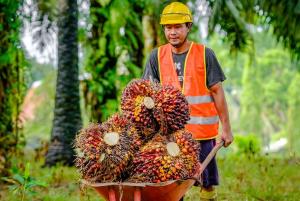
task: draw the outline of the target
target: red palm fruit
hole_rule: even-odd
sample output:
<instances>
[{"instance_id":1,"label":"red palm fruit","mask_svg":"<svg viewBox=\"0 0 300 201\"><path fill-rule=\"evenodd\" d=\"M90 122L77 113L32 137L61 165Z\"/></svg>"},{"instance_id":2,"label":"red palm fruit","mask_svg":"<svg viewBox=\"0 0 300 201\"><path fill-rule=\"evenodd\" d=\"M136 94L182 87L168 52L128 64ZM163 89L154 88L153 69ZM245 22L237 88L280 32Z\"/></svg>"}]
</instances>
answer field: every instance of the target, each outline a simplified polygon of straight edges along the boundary
<instances>
[{"instance_id":1,"label":"red palm fruit","mask_svg":"<svg viewBox=\"0 0 300 201\"><path fill-rule=\"evenodd\" d=\"M138 150L140 147L144 142L142 138L140 137L142 136L141 131L137 128L135 126L132 122L123 115L118 113L113 115L105 122L105 124L106 126L112 129L112 128L116 131L122 132L120 131L126 131L126 132L129 138L130 137L133 142L132 144L134 148Z\"/></svg>"},{"instance_id":2,"label":"red palm fruit","mask_svg":"<svg viewBox=\"0 0 300 201\"><path fill-rule=\"evenodd\" d=\"M154 97L155 101L155 105L153 114L155 119L156 119L160 126L161 132L164 134L169 134L180 129L183 129L185 124L186 124L190 117L189 108L188 103L184 95L176 88L172 86L162 86L162 88L156 93Z\"/></svg>"},{"instance_id":3,"label":"red palm fruit","mask_svg":"<svg viewBox=\"0 0 300 201\"><path fill-rule=\"evenodd\" d=\"M126 167L131 159L134 151L133 140L127 133L127 127L125 125L124 119L118 116L114 116L113 118L102 124L92 124L80 131L75 140L75 146L77 153L75 164L81 173L83 178L91 182L103 182L120 181L122 172Z\"/></svg>"},{"instance_id":4,"label":"red palm fruit","mask_svg":"<svg viewBox=\"0 0 300 201\"><path fill-rule=\"evenodd\" d=\"M199 148L199 144L192 139L192 135L188 132L184 130L180 130L169 135L155 135L152 140L151 140L142 147L138 153L134 155L134 158L131 169L131 175L128 181L135 182L152 182L172 180L181 179L186 179L192 177L195 173L200 164L198 160ZM178 139L185 139L190 146L188 150L185 146L186 144L177 143ZM190 149L193 152L189 152Z\"/></svg>"},{"instance_id":5,"label":"red palm fruit","mask_svg":"<svg viewBox=\"0 0 300 201\"><path fill-rule=\"evenodd\" d=\"M148 80L138 79L132 81L127 85L122 94L121 103L121 108L124 115L134 123L136 127L142 131L143 137L148 138L152 137L152 135L158 130L158 126L153 116L152 111L155 105L154 95L159 88L159 85L151 82Z\"/></svg>"}]
</instances>

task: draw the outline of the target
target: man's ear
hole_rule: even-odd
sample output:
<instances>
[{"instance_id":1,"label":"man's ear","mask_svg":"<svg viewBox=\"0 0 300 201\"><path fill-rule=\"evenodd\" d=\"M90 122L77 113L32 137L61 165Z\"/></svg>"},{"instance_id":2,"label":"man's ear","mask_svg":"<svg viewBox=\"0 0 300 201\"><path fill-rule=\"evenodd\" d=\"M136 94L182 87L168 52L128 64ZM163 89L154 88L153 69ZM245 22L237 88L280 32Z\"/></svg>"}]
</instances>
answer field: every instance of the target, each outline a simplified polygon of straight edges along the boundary
<instances>
[{"instance_id":1,"label":"man's ear","mask_svg":"<svg viewBox=\"0 0 300 201\"><path fill-rule=\"evenodd\" d=\"M186 25L189 30L190 31L192 27L192 23L190 22L188 23L186 23Z\"/></svg>"}]
</instances>

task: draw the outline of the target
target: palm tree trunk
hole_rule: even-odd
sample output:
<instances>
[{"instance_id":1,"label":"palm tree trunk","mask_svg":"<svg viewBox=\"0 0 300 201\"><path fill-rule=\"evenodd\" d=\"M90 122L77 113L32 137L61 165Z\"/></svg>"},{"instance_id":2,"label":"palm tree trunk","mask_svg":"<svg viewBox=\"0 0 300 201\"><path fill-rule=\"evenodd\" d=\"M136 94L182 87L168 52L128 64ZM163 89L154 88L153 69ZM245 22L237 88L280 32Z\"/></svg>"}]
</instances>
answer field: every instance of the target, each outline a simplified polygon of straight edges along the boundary
<instances>
[{"instance_id":1,"label":"palm tree trunk","mask_svg":"<svg viewBox=\"0 0 300 201\"><path fill-rule=\"evenodd\" d=\"M56 93L53 125L50 146L46 158L46 165L52 166L58 162L61 162L68 165L72 165L74 158L74 151L72 147L73 140L76 134L82 125L80 108L80 104L78 72L78 40L77 36L78 28L78 12L77 1L71 0L61 0L59 5L60 9L60 13L58 21L58 70L56 88Z\"/></svg>"}]
</instances>

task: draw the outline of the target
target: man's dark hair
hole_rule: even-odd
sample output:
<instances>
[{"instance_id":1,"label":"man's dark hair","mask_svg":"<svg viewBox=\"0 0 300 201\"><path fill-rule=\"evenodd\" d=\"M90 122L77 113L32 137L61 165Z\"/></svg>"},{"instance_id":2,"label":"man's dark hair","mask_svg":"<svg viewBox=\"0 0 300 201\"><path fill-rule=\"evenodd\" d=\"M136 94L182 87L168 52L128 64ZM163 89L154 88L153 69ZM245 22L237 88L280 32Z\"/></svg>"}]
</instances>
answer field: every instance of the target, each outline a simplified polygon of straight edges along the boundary
<instances>
[{"instance_id":1,"label":"man's dark hair","mask_svg":"<svg viewBox=\"0 0 300 201\"><path fill-rule=\"evenodd\" d=\"M188 28L190 29L191 28L193 23L189 22L187 22L185 23Z\"/></svg>"},{"instance_id":2,"label":"man's dark hair","mask_svg":"<svg viewBox=\"0 0 300 201\"><path fill-rule=\"evenodd\" d=\"M186 27L191 28L193 23L189 22L187 22L185 23ZM162 27L163 30L165 25L161 25Z\"/></svg>"}]
</instances>

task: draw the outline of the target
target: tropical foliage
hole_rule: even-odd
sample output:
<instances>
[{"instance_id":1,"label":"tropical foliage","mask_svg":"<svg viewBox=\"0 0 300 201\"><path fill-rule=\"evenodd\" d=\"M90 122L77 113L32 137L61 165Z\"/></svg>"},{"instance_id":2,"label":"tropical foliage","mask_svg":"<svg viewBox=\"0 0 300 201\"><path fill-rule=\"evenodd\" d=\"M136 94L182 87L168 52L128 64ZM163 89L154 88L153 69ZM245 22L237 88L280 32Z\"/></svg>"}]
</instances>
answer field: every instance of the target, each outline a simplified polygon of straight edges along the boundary
<instances>
[{"instance_id":1,"label":"tropical foliage","mask_svg":"<svg viewBox=\"0 0 300 201\"><path fill-rule=\"evenodd\" d=\"M107 118L108 115L118 110L118 102L121 90L132 78L140 76L144 57L142 49L144 45L143 38L142 22L143 12L143 8L140 1L120 1L116 0L108 1L95 1L91 1L90 16L91 30L86 30L90 32L90 37L87 38L88 55L86 65L87 72L91 74L91 78L86 80L84 89L86 104L90 106L92 120L100 122Z\"/></svg>"},{"instance_id":2,"label":"tropical foliage","mask_svg":"<svg viewBox=\"0 0 300 201\"><path fill-rule=\"evenodd\" d=\"M23 53L20 42L19 29L21 24L19 11L20 5L20 1L7 1L1 0L0 3L0 61L0 119L0 174L7 174L7 169L10 165L10 159L11 155L16 148L16 146L20 141L22 135L18 126L18 117L20 112L20 108L26 88L24 84L24 72L26 68Z\"/></svg>"},{"instance_id":3,"label":"tropical foliage","mask_svg":"<svg viewBox=\"0 0 300 201\"><path fill-rule=\"evenodd\" d=\"M210 18L210 32L214 31L216 26L220 25L221 30L225 31L224 38L225 40L230 42L231 46L231 50L251 49L253 48L254 32L259 27L263 29L271 29L277 40L282 42L286 48L299 58L300 54L300 36L297 30L300 30L300 2L296 0L286 1L274 0L276 1L260 0L241 1L239 0L215 0L217 1L210 0L210 5L212 8L212 14Z\"/></svg>"}]
</instances>

